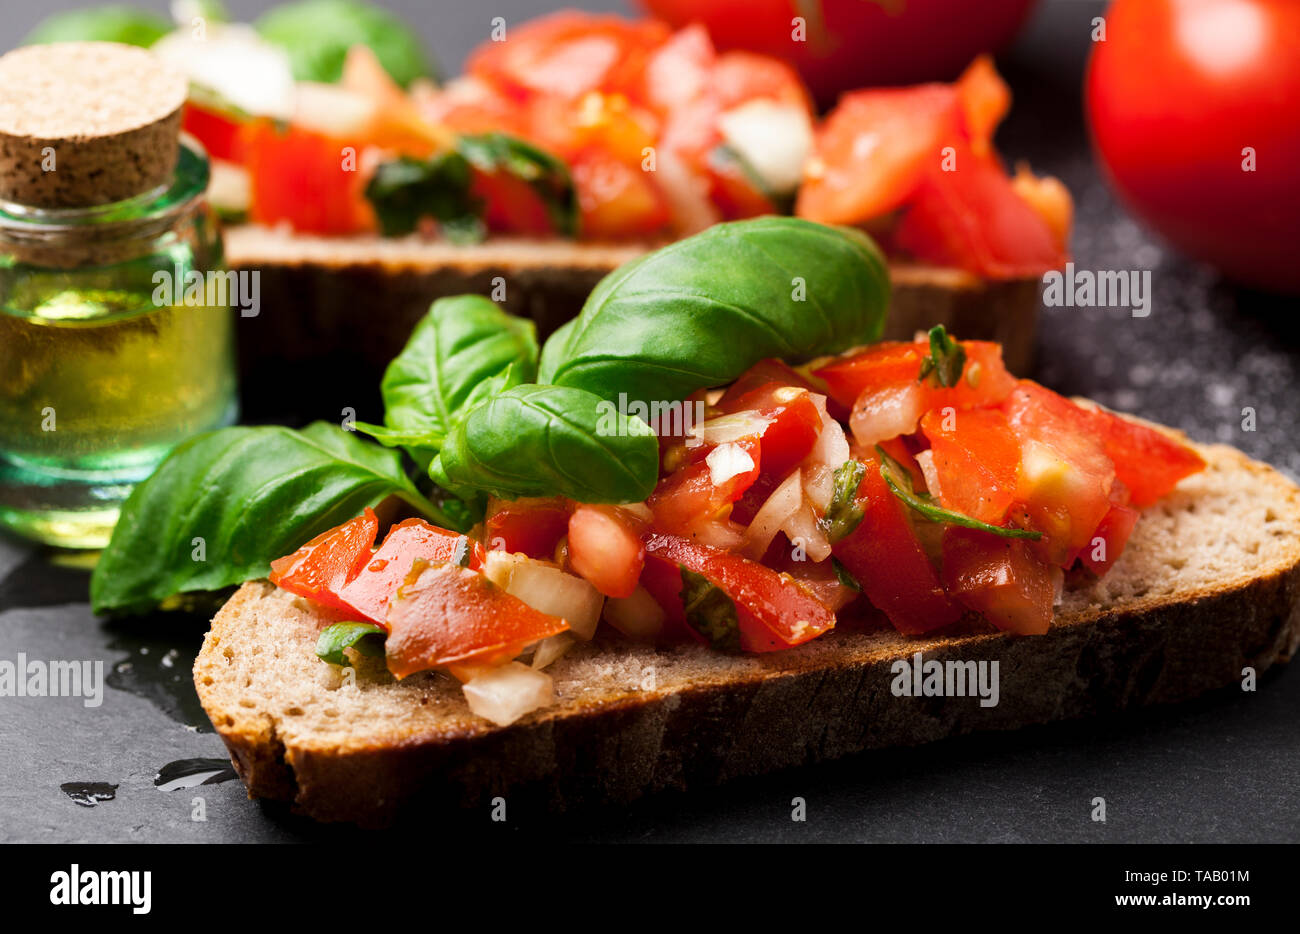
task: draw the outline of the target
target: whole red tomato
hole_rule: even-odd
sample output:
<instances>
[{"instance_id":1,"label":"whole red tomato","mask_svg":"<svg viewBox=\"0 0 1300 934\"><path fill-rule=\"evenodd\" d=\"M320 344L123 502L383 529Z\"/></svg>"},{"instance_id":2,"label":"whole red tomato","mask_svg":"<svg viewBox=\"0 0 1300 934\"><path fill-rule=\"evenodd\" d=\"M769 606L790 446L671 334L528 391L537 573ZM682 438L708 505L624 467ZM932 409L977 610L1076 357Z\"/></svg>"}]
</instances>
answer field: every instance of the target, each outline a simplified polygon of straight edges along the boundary
<instances>
[{"instance_id":1,"label":"whole red tomato","mask_svg":"<svg viewBox=\"0 0 1300 934\"><path fill-rule=\"evenodd\" d=\"M1121 197L1136 213L1178 247L1219 267L1227 276L1257 287L1286 291L1300 291L1300 39L1300 3L1295 0L1116 0L1105 14L1105 41L1095 41L1086 79L1086 104L1096 149Z\"/></svg>"},{"instance_id":2,"label":"whole red tomato","mask_svg":"<svg viewBox=\"0 0 1300 934\"><path fill-rule=\"evenodd\" d=\"M904 84L953 79L979 52L996 50L1013 37L1037 0L788 0L641 0L652 13L678 27L694 21L705 24L719 49L745 49L765 53L790 62L799 70L820 104L828 107L842 91L866 86ZM806 23L805 40L797 41L792 35L795 16L803 17Z\"/></svg>"}]
</instances>

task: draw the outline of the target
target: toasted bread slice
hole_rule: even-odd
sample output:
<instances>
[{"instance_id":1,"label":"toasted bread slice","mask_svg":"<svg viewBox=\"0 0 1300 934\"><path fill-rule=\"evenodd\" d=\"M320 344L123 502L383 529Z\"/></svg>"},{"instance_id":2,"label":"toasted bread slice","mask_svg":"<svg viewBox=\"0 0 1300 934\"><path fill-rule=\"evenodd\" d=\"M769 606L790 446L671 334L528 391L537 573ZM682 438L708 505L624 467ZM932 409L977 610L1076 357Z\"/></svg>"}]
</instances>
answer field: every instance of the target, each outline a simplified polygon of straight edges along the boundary
<instances>
[{"instance_id":1,"label":"toasted bread slice","mask_svg":"<svg viewBox=\"0 0 1300 934\"><path fill-rule=\"evenodd\" d=\"M923 638L906 638L886 626L844 627L794 650L759 656L729 656L696 646L664 650L605 638L583 645L551 666L557 703L502 729L470 713L458 685L445 675L425 672L396 683L378 661L348 678L314 656L315 637L327 618L311 605L262 581L245 584L216 616L194 668L197 692L252 796L291 800L297 810L320 820L386 825L417 799L423 807L488 800L497 794L541 794L552 809L590 801L625 801L656 789L694 787L880 747L918 744L976 730L1003 729L1194 697L1289 659L1300 643L1300 489L1273 470L1224 445L1199 448L1209 467L1142 515L1122 557L1104 579L1065 593L1050 633L1016 638L975 622ZM895 697L893 664L921 652L927 661L999 661L1000 696L996 706L982 707L976 697Z\"/></svg>"},{"instance_id":2,"label":"toasted bread slice","mask_svg":"<svg viewBox=\"0 0 1300 934\"><path fill-rule=\"evenodd\" d=\"M568 241L496 238L470 247L414 238L324 237L293 234L246 224L226 231L226 255L231 268L260 271L261 311L240 323L241 360L249 370L274 358L273 369L295 361L328 361L330 354L347 351L349 367L365 367L371 380L400 351L413 327L436 297L472 292L493 295L497 277L503 282L506 308L536 321L543 337L578 313L593 287L605 274L657 244L585 244ZM1035 327L1040 301L1038 279L990 282L956 269L897 264L890 269L894 288L886 338L909 339L917 332L941 323L960 338L1001 341L1007 365L1013 371L1028 371L1032 362Z\"/></svg>"}]
</instances>

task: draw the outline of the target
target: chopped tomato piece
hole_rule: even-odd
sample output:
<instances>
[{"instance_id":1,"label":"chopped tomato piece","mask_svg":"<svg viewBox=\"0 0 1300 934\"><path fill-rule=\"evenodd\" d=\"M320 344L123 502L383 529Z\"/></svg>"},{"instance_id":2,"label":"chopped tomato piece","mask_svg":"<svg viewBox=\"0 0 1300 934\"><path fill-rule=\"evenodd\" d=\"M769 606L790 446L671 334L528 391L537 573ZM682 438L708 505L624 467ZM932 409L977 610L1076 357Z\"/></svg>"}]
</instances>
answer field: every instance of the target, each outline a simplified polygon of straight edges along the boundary
<instances>
[{"instance_id":1,"label":"chopped tomato piece","mask_svg":"<svg viewBox=\"0 0 1300 934\"><path fill-rule=\"evenodd\" d=\"M389 671L399 679L419 671L454 664L474 663L486 665L501 664L517 655L527 644L560 633L569 627L563 619L544 614L496 586L480 572L452 565L418 567L398 592L389 609L386 651Z\"/></svg>"},{"instance_id":2,"label":"chopped tomato piece","mask_svg":"<svg viewBox=\"0 0 1300 934\"><path fill-rule=\"evenodd\" d=\"M282 131L270 120L260 119L247 124L242 137L245 163L251 178L250 216L253 221L269 225L288 222L296 231L327 234L359 233L374 230L377 222L364 194L366 179L359 169L362 148L354 142L335 139L304 129L291 126Z\"/></svg>"},{"instance_id":3,"label":"chopped tomato piece","mask_svg":"<svg viewBox=\"0 0 1300 934\"><path fill-rule=\"evenodd\" d=\"M919 184L892 238L897 247L924 261L959 267L993 279L1035 277L1063 265L1067 258L1054 233L1045 220L1016 192L1003 169L988 157L981 157L963 142L954 146L954 168L946 172L936 159Z\"/></svg>"},{"instance_id":4,"label":"chopped tomato piece","mask_svg":"<svg viewBox=\"0 0 1300 934\"><path fill-rule=\"evenodd\" d=\"M200 141L211 158L239 164L243 161L244 151L242 140L243 121L222 111L188 101L184 106L182 129Z\"/></svg>"},{"instance_id":5,"label":"chopped tomato piece","mask_svg":"<svg viewBox=\"0 0 1300 934\"><path fill-rule=\"evenodd\" d=\"M1141 508L1150 505L1170 492L1179 481L1204 469L1205 461L1191 448L1159 430L1098 408L1081 410L1087 415L1090 427L1100 435L1104 449L1114 463L1118 479L1129 489L1131 505Z\"/></svg>"},{"instance_id":6,"label":"chopped tomato piece","mask_svg":"<svg viewBox=\"0 0 1300 934\"><path fill-rule=\"evenodd\" d=\"M1025 635L1046 633L1052 618L1055 593L1052 569L1038 559L1024 539L1007 539L985 532L952 526L945 529L943 541L944 582L950 594L1002 630Z\"/></svg>"},{"instance_id":7,"label":"chopped tomato piece","mask_svg":"<svg viewBox=\"0 0 1300 934\"><path fill-rule=\"evenodd\" d=\"M1137 521L1140 511L1129 506L1114 502L1093 534L1093 538L1081 552L1079 558L1086 567L1099 577L1107 573L1121 555Z\"/></svg>"},{"instance_id":8,"label":"chopped tomato piece","mask_svg":"<svg viewBox=\"0 0 1300 934\"><path fill-rule=\"evenodd\" d=\"M580 227L586 239L619 239L663 233L672 218L667 201L652 179L651 173L641 171L639 164L630 166L592 148L574 158L570 165L580 210Z\"/></svg>"},{"instance_id":9,"label":"chopped tomato piece","mask_svg":"<svg viewBox=\"0 0 1300 934\"><path fill-rule=\"evenodd\" d=\"M958 93L949 85L929 84L912 87L863 90L846 94L819 128L796 204L796 215L826 224L858 224L894 210L911 198L930 170L938 170L943 147L961 137L962 115Z\"/></svg>"},{"instance_id":10,"label":"chopped tomato piece","mask_svg":"<svg viewBox=\"0 0 1300 934\"><path fill-rule=\"evenodd\" d=\"M378 530L378 520L373 510L367 508L363 515L348 521L315 537L291 554L272 561L269 580L283 589L336 609L352 610L336 596L343 586L359 573L369 558Z\"/></svg>"},{"instance_id":11,"label":"chopped tomato piece","mask_svg":"<svg viewBox=\"0 0 1300 934\"><path fill-rule=\"evenodd\" d=\"M886 615L895 628L906 634L919 634L953 623L961 617L963 609L946 595L939 576L917 537L905 505L893 495L880 473L879 462L873 459L866 462L867 469L858 490L859 502L865 517L853 532L834 545L833 553L858 582L873 605Z\"/></svg>"},{"instance_id":12,"label":"chopped tomato piece","mask_svg":"<svg viewBox=\"0 0 1300 934\"><path fill-rule=\"evenodd\" d=\"M468 567L479 570L483 565L484 555L482 546L463 535L434 526L421 519L412 518L393 526L379 548L343 586L335 591L339 602L365 618L384 625L390 603L417 559L438 565L454 560L458 547L466 547Z\"/></svg>"},{"instance_id":13,"label":"chopped tomato piece","mask_svg":"<svg viewBox=\"0 0 1300 934\"><path fill-rule=\"evenodd\" d=\"M490 231L540 236L558 233L542 196L525 180L507 173L486 173L475 171L470 195L483 203L484 221Z\"/></svg>"},{"instance_id":14,"label":"chopped tomato piece","mask_svg":"<svg viewBox=\"0 0 1300 934\"><path fill-rule=\"evenodd\" d=\"M719 400L719 406L728 409L732 401L766 384L774 382L785 385L815 389L813 384L792 367L777 358L767 358L756 363L729 386Z\"/></svg>"},{"instance_id":15,"label":"chopped tomato piece","mask_svg":"<svg viewBox=\"0 0 1300 934\"><path fill-rule=\"evenodd\" d=\"M642 523L626 511L616 506L577 505L570 517L568 527L569 562L573 570L606 596L620 598L629 597L635 590L644 565L644 548L640 539Z\"/></svg>"},{"instance_id":16,"label":"chopped tomato piece","mask_svg":"<svg viewBox=\"0 0 1300 934\"><path fill-rule=\"evenodd\" d=\"M727 595L736 607L741 649L754 652L773 651L804 643L835 627L835 615L808 591L789 577L741 556L707 546L698 545L678 536L650 532L645 539L646 553L664 561L669 562L701 575Z\"/></svg>"},{"instance_id":17,"label":"chopped tomato piece","mask_svg":"<svg viewBox=\"0 0 1300 934\"><path fill-rule=\"evenodd\" d=\"M721 446L702 446L692 451L686 464L662 480L647 502L654 514L656 527L679 534L689 534L700 523L726 518L732 503L739 499L761 473L761 447L757 437L746 437L728 443L739 447L752 460L753 468L736 474L715 485L713 471L707 461L707 455Z\"/></svg>"},{"instance_id":18,"label":"chopped tomato piece","mask_svg":"<svg viewBox=\"0 0 1300 934\"><path fill-rule=\"evenodd\" d=\"M930 444L938 489L930 489L944 507L993 525L1001 525L1018 491L1021 445L1011 429L1005 415L1000 410L975 408L945 415L942 410L931 410L921 419L921 429Z\"/></svg>"},{"instance_id":19,"label":"chopped tomato piece","mask_svg":"<svg viewBox=\"0 0 1300 934\"><path fill-rule=\"evenodd\" d=\"M550 560L561 539L567 534L572 504L563 497L549 498L523 498L515 500L490 499L487 510L484 536L488 549L524 554L532 558Z\"/></svg>"},{"instance_id":20,"label":"chopped tomato piece","mask_svg":"<svg viewBox=\"0 0 1300 934\"><path fill-rule=\"evenodd\" d=\"M822 429L821 415L811 394L806 388L775 382L770 382L729 400L724 394L718 405L723 412L734 413L749 411L769 420L761 435L762 471L774 477L782 477L808 455L816 443Z\"/></svg>"},{"instance_id":21,"label":"chopped tomato piece","mask_svg":"<svg viewBox=\"0 0 1300 934\"><path fill-rule=\"evenodd\" d=\"M718 55L709 79L712 92L716 95L720 109L726 111L749 101L763 99L800 106L812 113L812 106L808 93L797 72L787 63L777 58L744 50L731 50Z\"/></svg>"},{"instance_id":22,"label":"chopped tomato piece","mask_svg":"<svg viewBox=\"0 0 1300 934\"><path fill-rule=\"evenodd\" d=\"M1011 103L1011 91L997 72L991 57L985 54L977 57L966 69L956 83L956 87L967 131L970 135L972 150L982 156L990 154L994 132L1009 111Z\"/></svg>"},{"instance_id":23,"label":"chopped tomato piece","mask_svg":"<svg viewBox=\"0 0 1300 934\"><path fill-rule=\"evenodd\" d=\"M859 596L857 591L843 583L831 560L811 561L803 554L796 556L794 549L785 533L777 533L762 560L763 565L790 577L834 613Z\"/></svg>"}]
</instances>

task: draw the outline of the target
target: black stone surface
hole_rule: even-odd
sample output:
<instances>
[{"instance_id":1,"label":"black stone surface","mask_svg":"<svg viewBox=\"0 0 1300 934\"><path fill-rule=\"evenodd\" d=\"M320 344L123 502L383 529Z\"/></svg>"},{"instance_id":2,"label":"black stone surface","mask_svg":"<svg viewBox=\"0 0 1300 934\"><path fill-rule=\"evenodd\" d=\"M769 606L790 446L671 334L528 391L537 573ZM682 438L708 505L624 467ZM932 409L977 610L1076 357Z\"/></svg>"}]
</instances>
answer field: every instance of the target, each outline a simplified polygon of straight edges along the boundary
<instances>
[{"instance_id":1,"label":"black stone surface","mask_svg":"<svg viewBox=\"0 0 1300 934\"><path fill-rule=\"evenodd\" d=\"M1300 840L1300 810L1293 786L1300 764L1300 672L1282 671L1265 676L1254 694L1231 689L1189 704L1106 719L960 739L918 749L875 753L688 795L666 794L625 809L553 819L544 814L511 812L506 824L491 823L487 814L440 814L432 801L429 815L455 834L542 836L550 840L757 841L1235 842ZM1083 127L1079 84L1095 3L1046 3L1004 66L1018 99L998 142L1005 154L1065 178L1079 205L1074 260L1085 269L1151 269L1154 292L1150 316L1136 319L1123 309L1048 309L1042 324L1037 378L1063 392L1076 393L1183 428L1198 440L1228 442L1300 476L1300 337L1290 301L1242 291L1160 245L1115 204L1091 160ZM360 832L312 825L276 807L247 801L239 783L199 770L214 783L164 792L154 785L160 769L179 760L221 757L224 750L198 706L187 674L204 628L204 620L167 616L111 625L93 617L86 602L86 573L20 543L0 539L0 658L79 659L103 662L107 682L101 707L88 708L77 698L0 698L0 840L180 842L338 840ZM115 797L85 807L61 788L89 783L116 785ZM791 799L807 800L807 822L790 821ZM1106 823L1090 820L1094 797L1106 799ZM1241 409L1256 411L1257 431L1243 433ZM192 820L200 798L207 820Z\"/></svg>"}]
</instances>

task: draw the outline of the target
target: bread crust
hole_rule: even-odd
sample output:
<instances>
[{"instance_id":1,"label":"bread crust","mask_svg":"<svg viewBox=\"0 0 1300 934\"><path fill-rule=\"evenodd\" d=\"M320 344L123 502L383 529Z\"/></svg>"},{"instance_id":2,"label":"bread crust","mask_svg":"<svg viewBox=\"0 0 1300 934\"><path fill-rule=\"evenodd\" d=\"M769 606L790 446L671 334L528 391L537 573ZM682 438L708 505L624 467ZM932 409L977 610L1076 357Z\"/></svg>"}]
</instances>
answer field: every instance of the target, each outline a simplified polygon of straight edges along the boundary
<instances>
[{"instance_id":1,"label":"bread crust","mask_svg":"<svg viewBox=\"0 0 1300 934\"><path fill-rule=\"evenodd\" d=\"M492 295L497 277L505 283L504 305L512 312L535 320L543 337L579 312L588 294L604 275L657 244L610 245L498 238L468 248L413 238L325 237L286 234L246 224L226 231L226 256L231 268L260 271L262 313L240 323L240 360L251 371L274 358L275 366L302 361L318 361L346 349L350 365L360 365L377 375L400 350L414 325L437 297L471 292ZM910 340L914 333L941 324L963 339L983 339L1001 342L1009 369L1028 372L1032 364L1040 285L1036 278L992 283L960 270L929 266L891 264L893 298L885 337Z\"/></svg>"},{"instance_id":2,"label":"bread crust","mask_svg":"<svg viewBox=\"0 0 1300 934\"><path fill-rule=\"evenodd\" d=\"M236 663L253 637L274 639L274 652L311 660L315 630L326 621L315 609L262 581L245 584L215 617L194 668L197 691L251 796L293 801L294 809L318 820L384 826L400 818L407 807L483 803L498 795L536 800L549 809L623 802L666 788L689 789L884 747L914 745L981 730L1001 730L1183 700L1242 681L1245 667L1259 672L1293 657L1300 640L1300 490L1280 474L1228 447L1200 448L1210 465L1205 475L1184 482L1168 503L1144 514L1115 570L1125 592L1069 592L1048 635L1020 638L966 623L942 634L909 639L882 625L846 626L795 650L761 656L729 657L697 646L665 651L606 643L589 644L554 665L558 702L503 729L470 714L451 681L429 673L379 688L369 698L405 698L411 716L363 723L374 700L360 702L356 718L332 730L303 729L277 704L330 695L273 684L270 696L254 697L236 682L256 680L259 669ZM1260 539L1238 543L1256 559L1209 576L1159 581L1148 567L1169 547L1170 528L1187 537L1209 521L1200 514L1217 506L1248 511ZM999 661L1000 703L984 708L975 697L896 697L891 691L894 663L920 652L926 661ZM658 670L657 685L634 684L649 667ZM1205 527L1207 543L1223 533Z\"/></svg>"}]
</instances>

